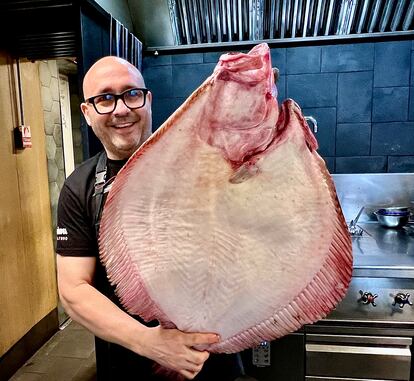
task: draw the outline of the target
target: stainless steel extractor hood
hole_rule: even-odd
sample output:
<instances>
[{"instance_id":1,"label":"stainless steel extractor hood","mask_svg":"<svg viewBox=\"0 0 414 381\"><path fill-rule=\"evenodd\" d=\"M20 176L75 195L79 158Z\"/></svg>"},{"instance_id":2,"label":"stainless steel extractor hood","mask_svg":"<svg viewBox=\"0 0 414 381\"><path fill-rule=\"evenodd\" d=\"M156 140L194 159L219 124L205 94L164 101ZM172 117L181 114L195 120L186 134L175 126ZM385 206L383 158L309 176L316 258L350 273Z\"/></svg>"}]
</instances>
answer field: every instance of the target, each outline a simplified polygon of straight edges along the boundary
<instances>
[{"instance_id":1,"label":"stainless steel extractor hood","mask_svg":"<svg viewBox=\"0 0 414 381\"><path fill-rule=\"evenodd\" d=\"M146 46L160 47L170 45L183 46L216 43L230 43L238 41L249 41L299 39L322 39L347 36L408 34L413 30L414 0L142 0L138 1L128 0L132 16L136 21L135 26L137 34L140 35Z\"/></svg>"}]
</instances>

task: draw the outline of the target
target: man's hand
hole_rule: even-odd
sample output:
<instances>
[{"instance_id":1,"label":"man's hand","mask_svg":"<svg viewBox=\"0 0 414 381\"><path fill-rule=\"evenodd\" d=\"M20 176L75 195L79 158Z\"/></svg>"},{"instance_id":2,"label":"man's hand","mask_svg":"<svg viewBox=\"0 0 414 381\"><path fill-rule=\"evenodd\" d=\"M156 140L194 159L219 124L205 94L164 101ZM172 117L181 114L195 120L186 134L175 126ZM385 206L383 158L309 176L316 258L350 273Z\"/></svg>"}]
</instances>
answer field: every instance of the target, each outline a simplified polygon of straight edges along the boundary
<instances>
[{"instance_id":1,"label":"man's hand","mask_svg":"<svg viewBox=\"0 0 414 381\"><path fill-rule=\"evenodd\" d=\"M197 346L203 346L219 342L219 336L212 333L185 333L175 329L166 329L159 326L153 328L149 328L141 339L142 346L138 353L153 360L162 366L173 370L177 372L188 379L193 379L201 370L209 355L209 351L200 351L193 348Z\"/></svg>"}]
</instances>

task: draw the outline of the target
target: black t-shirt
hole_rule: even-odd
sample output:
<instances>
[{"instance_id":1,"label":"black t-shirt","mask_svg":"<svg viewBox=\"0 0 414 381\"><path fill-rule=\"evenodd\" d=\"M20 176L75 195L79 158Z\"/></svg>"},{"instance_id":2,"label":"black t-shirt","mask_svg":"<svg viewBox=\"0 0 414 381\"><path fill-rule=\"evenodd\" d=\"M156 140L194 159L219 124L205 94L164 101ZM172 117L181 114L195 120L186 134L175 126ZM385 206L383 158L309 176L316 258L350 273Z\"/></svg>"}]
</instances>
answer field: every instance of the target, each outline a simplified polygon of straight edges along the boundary
<instances>
[{"instance_id":1,"label":"black t-shirt","mask_svg":"<svg viewBox=\"0 0 414 381\"><path fill-rule=\"evenodd\" d=\"M57 241L56 250L58 254L65 256L88 257L97 257L97 265L94 282L95 287L119 306L118 298L115 295L114 288L110 284L107 278L105 270L99 260L99 252L94 225L96 209L95 199L94 198L95 172L99 156L98 154L84 162L66 179L60 194L57 213ZM107 159L107 170L106 179L107 181L116 175L126 162L126 160L115 160Z\"/></svg>"},{"instance_id":2,"label":"black t-shirt","mask_svg":"<svg viewBox=\"0 0 414 381\"><path fill-rule=\"evenodd\" d=\"M99 154L81 164L66 180L60 194L57 215L57 253L63 256L88 257L97 257L94 282L94 286L117 305L124 310L115 294L114 288L107 279L106 272L99 259L99 254L94 223L95 219L96 207L94 197L95 172L99 157ZM148 359L138 355L118 345L96 338L96 352L98 380L123 380L148 381L163 380L163 378L153 375L152 369L155 363ZM232 381L241 374L236 355L211 355L205 364L202 371L194 380L201 381ZM127 160L115 160L107 159L107 181L116 175ZM154 326L158 322L153 322L145 325ZM144 323L137 315L133 317Z\"/></svg>"}]
</instances>

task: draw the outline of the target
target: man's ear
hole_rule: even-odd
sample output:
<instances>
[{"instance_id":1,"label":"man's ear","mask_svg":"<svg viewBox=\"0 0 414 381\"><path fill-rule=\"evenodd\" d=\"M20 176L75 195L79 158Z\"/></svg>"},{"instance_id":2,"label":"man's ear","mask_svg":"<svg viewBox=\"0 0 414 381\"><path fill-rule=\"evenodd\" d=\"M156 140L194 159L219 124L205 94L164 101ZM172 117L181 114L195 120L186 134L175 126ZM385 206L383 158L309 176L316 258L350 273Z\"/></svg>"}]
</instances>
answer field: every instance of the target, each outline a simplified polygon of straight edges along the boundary
<instances>
[{"instance_id":1,"label":"man's ear","mask_svg":"<svg viewBox=\"0 0 414 381\"><path fill-rule=\"evenodd\" d=\"M81 103L80 107L83 114L85 118L88 125L91 125L90 121L89 112L89 108L87 104L85 103Z\"/></svg>"}]
</instances>

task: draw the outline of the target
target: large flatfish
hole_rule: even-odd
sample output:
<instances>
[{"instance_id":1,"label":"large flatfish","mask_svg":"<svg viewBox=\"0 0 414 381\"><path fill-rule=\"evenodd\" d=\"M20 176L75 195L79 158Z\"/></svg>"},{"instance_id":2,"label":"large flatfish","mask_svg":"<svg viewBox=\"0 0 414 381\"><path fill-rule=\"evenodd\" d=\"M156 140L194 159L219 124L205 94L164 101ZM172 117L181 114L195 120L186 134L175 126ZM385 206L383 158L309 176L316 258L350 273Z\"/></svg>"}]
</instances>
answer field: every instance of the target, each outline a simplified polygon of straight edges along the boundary
<instances>
[{"instance_id":1,"label":"large flatfish","mask_svg":"<svg viewBox=\"0 0 414 381\"><path fill-rule=\"evenodd\" d=\"M274 83L269 49L266 44L259 44L248 53L226 54L222 55L213 73L135 153L118 174L108 197L103 213L99 243L101 259L122 303L129 312L149 320L158 319L162 325L190 332L217 332L222 340L208 348L212 352L236 352L255 345L262 341L278 338L326 316L345 295L352 274L352 249L349 235L330 174L317 152L317 141L309 129L298 105L289 98L280 107L272 94Z\"/></svg>"}]
</instances>

